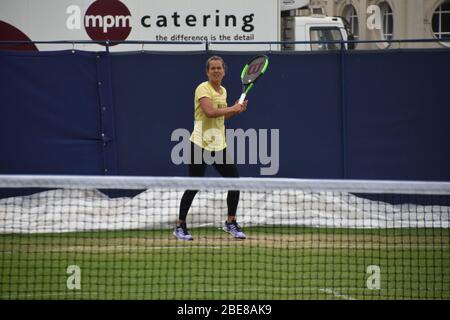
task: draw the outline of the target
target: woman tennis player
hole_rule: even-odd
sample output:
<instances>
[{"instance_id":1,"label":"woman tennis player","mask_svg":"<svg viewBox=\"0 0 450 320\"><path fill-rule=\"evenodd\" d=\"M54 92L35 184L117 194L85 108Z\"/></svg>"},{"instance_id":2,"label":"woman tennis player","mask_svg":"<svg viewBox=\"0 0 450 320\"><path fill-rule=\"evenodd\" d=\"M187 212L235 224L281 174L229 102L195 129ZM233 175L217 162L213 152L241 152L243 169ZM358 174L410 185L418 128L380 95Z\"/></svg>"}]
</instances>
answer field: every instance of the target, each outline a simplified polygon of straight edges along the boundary
<instances>
[{"instance_id":1,"label":"woman tennis player","mask_svg":"<svg viewBox=\"0 0 450 320\"><path fill-rule=\"evenodd\" d=\"M213 56L206 61L206 73L208 80L198 85L195 91L195 122L193 131L190 138L191 144L191 160L189 164L189 176L194 177L203 177L207 166L204 160L205 158L214 159L213 166L223 177L239 177L238 169L235 164L227 163L226 158L226 141L224 120L246 111L247 107L246 99L242 104L236 103L230 107L227 106L227 91L221 84L225 74L225 64L223 59L218 56ZM180 204L178 221L174 233L175 237L180 240L194 240L187 228L186 218L194 198L198 190L186 190L183 195ZM228 213L228 217L224 224L223 230L229 233L234 237L240 239L245 239L245 235L239 226L236 221L236 213L239 200L239 191L228 191L227 199Z\"/></svg>"}]
</instances>

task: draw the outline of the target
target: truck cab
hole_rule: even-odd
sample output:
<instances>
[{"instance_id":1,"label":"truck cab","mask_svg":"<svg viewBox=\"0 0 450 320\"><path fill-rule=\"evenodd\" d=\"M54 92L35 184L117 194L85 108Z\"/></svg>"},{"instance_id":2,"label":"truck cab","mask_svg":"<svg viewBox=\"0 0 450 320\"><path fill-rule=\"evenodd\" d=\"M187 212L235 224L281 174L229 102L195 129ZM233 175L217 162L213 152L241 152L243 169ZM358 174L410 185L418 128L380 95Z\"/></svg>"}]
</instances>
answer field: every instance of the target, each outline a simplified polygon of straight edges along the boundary
<instances>
[{"instance_id":1,"label":"truck cab","mask_svg":"<svg viewBox=\"0 0 450 320\"><path fill-rule=\"evenodd\" d=\"M299 41L338 41L343 40L345 41L349 39L347 29L342 18L338 17L316 16L289 16L282 19L281 37L282 41L294 42ZM312 51L335 50L341 50L340 43L283 43L280 50L287 51ZM348 49L347 43L344 49Z\"/></svg>"}]
</instances>

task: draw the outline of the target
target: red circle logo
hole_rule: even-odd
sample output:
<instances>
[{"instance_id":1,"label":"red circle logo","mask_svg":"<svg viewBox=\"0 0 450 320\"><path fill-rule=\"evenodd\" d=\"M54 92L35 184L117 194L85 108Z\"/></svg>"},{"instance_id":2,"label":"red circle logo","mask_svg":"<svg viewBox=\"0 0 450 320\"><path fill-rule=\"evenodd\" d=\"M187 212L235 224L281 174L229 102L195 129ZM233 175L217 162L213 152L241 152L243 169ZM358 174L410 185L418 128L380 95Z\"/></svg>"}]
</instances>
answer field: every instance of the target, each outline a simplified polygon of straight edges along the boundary
<instances>
[{"instance_id":1,"label":"red circle logo","mask_svg":"<svg viewBox=\"0 0 450 320\"><path fill-rule=\"evenodd\" d=\"M126 40L131 31L131 14L128 8L119 0L98 0L93 2L86 11L84 18L85 29L87 33L92 40L110 40L121 41ZM117 45L113 43L112 45Z\"/></svg>"}]
</instances>

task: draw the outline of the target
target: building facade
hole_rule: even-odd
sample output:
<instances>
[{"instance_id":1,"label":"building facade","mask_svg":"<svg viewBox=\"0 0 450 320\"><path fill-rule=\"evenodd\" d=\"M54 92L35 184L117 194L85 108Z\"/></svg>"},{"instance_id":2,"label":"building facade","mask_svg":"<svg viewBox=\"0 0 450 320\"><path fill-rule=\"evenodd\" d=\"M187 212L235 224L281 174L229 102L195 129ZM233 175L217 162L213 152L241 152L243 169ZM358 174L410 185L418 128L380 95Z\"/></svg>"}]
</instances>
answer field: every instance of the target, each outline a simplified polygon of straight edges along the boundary
<instances>
[{"instance_id":1,"label":"building facade","mask_svg":"<svg viewBox=\"0 0 450 320\"><path fill-rule=\"evenodd\" d=\"M325 14L329 16L340 16L345 17L356 40L381 40L377 43L358 44L355 49L416 48L429 48L450 47L450 0L311 0L311 5L323 8ZM433 43L390 43L381 41L387 39L434 39L443 40Z\"/></svg>"}]
</instances>

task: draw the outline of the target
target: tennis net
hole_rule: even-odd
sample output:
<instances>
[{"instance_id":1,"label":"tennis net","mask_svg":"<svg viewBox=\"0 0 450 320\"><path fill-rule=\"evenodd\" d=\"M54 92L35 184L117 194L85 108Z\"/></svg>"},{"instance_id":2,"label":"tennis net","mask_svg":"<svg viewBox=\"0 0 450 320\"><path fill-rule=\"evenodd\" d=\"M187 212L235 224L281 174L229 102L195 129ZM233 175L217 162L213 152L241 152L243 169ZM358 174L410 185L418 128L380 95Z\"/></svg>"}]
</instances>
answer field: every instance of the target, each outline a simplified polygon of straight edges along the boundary
<instances>
[{"instance_id":1,"label":"tennis net","mask_svg":"<svg viewBox=\"0 0 450 320\"><path fill-rule=\"evenodd\" d=\"M261 178L224 179L220 178L49 176L2 175L0 179L0 299L218 299L222 300L245 299L450 299L450 183L441 182L328 180ZM200 190L193 202L187 217L187 225L194 241L177 240L173 234L184 190ZM227 190L240 190L237 220L247 239L237 239L223 230L227 216Z\"/></svg>"}]
</instances>

